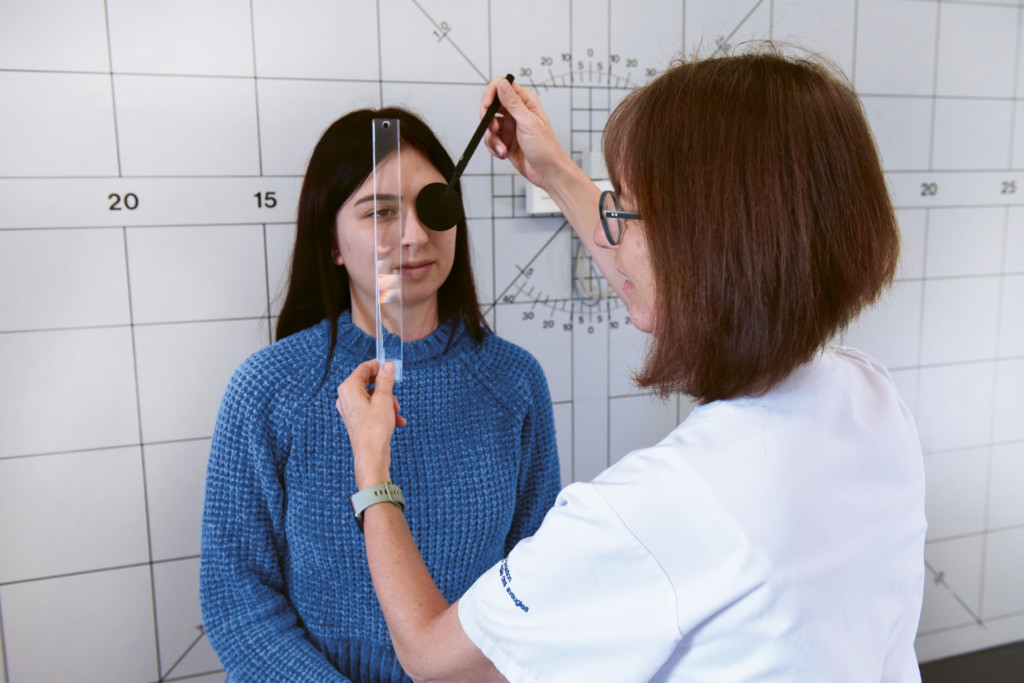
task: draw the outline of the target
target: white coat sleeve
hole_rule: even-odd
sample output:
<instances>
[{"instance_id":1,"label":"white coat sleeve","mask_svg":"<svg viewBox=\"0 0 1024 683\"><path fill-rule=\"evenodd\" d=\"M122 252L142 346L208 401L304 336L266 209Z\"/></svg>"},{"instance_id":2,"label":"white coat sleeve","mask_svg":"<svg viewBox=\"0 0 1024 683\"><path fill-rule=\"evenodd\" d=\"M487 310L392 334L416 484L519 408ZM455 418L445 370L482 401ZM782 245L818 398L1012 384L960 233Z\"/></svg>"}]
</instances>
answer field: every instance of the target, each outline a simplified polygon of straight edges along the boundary
<instances>
[{"instance_id":1,"label":"white coat sleeve","mask_svg":"<svg viewBox=\"0 0 1024 683\"><path fill-rule=\"evenodd\" d=\"M509 680L598 681L649 680L672 653L681 636L678 625L674 589L660 564L619 518L606 499L590 484L574 484L564 489L536 535L517 544L508 557L485 573L459 601L459 620L468 636Z\"/></svg>"}]
</instances>

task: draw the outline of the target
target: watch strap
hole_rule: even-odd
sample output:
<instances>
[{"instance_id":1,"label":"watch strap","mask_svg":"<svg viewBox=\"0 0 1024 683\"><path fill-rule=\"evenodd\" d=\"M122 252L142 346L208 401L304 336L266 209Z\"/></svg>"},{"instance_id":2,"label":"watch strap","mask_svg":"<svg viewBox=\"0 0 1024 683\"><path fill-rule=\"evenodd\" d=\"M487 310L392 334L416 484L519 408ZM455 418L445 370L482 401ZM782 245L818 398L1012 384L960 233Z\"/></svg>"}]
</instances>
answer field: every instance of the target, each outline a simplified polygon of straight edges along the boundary
<instances>
[{"instance_id":1,"label":"watch strap","mask_svg":"<svg viewBox=\"0 0 1024 683\"><path fill-rule=\"evenodd\" d=\"M358 528L362 533L363 527L363 514L366 509L374 504L389 502L394 504L404 512L405 500L401 490L396 484L386 482L365 488L350 496L350 500Z\"/></svg>"}]
</instances>

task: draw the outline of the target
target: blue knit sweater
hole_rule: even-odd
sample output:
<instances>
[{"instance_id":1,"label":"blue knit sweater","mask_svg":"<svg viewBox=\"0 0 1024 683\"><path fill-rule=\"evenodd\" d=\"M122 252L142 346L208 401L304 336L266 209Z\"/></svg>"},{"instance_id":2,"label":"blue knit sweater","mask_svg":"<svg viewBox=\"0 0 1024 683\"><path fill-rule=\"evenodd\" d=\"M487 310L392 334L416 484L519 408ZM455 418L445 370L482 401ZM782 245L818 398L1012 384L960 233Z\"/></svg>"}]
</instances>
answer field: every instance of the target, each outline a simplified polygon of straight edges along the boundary
<instances>
[{"instance_id":1,"label":"blue knit sweater","mask_svg":"<svg viewBox=\"0 0 1024 683\"><path fill-rule=\"evenodd\" d=\"M356 527L348 497L355 489L352 455L344 424L335 407L336 388L358 363L374 357L374 340L352 324L347 312L339 319L337 344L326 380L322 381L329 342L329 321L288 337L252 355L239 366L224 393L211 446L202 531L200 594L206 633L233 681L404 681L369 576L362 537ZM426 339L404 344L403 378L394 390L408 424L396 431L392 444L391 477L406 495L408 524L429 570L443 595L452 602L517 542L535 531L560 488L552 409L545 377L537 361L524 350L489 333L477 344L460 325L444 324Z\"/></svg>"}]
</instances>

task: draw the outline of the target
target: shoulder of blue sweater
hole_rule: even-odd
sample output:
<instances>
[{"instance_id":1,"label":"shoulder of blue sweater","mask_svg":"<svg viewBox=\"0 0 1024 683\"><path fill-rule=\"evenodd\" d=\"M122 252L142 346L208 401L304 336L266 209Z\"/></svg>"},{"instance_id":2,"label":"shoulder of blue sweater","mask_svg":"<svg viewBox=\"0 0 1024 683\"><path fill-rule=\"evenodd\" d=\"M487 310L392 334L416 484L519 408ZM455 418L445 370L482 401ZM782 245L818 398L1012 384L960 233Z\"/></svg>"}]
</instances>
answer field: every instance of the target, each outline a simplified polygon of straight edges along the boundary
<instances>
[{"instance_id":1,"label":"shoulder of blue sweater","mask_svg":"<svg viewBox=\"0 0 1024 683\"><path fill-rule=\"evenodd\" d=\"M534 356L525 349L487 330L482 341L472 353L466 354L467 369L483 383L494 389L496 393L516 402L550 402L549 392L546 377L540 364Z\"/></svg>"},{"instance_id":2,"label":"shoulder of blue sweater","mask_svg":"<svg viewBox=\"0 0 1024 683\"><path fill-rule=\"evenodd\" d=\"M329 339L325 320L318 324L288 336L253 353L238 365L229 384L229 388L245 388L249 390L264 388L273 393L287 392L288 388L299 388L307 386L313 381L318 382L323 375Z\"/></svg>"}]
</instances>

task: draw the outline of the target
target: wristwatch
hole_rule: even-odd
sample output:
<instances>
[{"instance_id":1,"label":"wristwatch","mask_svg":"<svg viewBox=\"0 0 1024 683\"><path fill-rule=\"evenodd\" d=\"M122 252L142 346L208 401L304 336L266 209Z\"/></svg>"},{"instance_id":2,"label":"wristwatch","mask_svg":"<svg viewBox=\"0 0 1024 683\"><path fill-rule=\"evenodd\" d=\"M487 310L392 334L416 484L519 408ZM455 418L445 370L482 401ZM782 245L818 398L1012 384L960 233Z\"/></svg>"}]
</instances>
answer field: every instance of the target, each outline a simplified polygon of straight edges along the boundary
<instances>
[{"instance_id":1,"label":"wristwatch","mask_svg":"<svg viewBox=\"0 0 1024 683\"><path fill-rule=\"evenodd\" d=\"M405 500L401 490L398 486L390 482L386 482L365 488L350 496L350 500L358 528L363 532L363 513L368 507L380 503L389 502L395 504L404 514Z\"/></svg>"}]
</instances>

